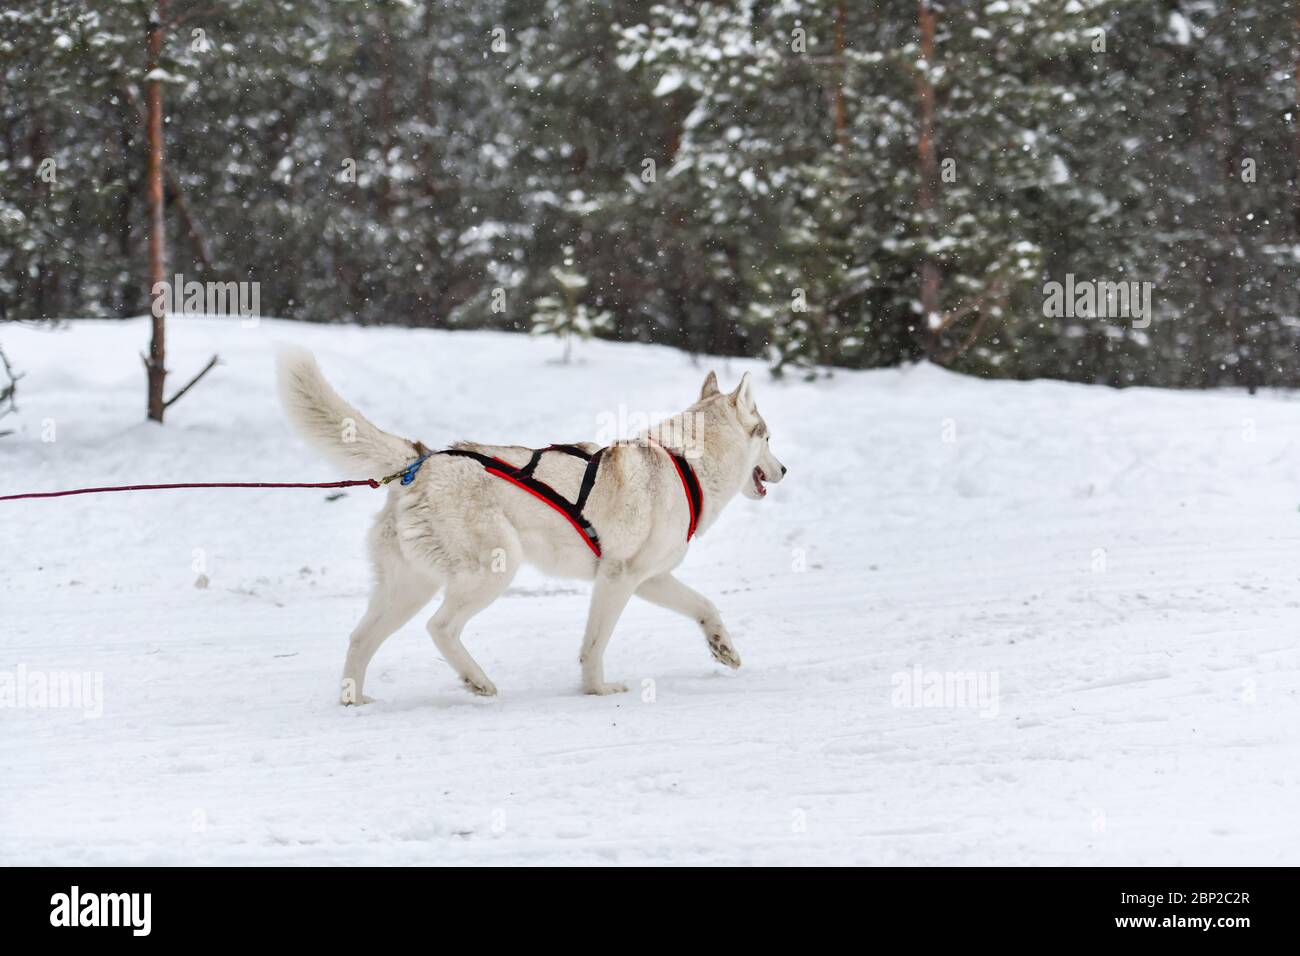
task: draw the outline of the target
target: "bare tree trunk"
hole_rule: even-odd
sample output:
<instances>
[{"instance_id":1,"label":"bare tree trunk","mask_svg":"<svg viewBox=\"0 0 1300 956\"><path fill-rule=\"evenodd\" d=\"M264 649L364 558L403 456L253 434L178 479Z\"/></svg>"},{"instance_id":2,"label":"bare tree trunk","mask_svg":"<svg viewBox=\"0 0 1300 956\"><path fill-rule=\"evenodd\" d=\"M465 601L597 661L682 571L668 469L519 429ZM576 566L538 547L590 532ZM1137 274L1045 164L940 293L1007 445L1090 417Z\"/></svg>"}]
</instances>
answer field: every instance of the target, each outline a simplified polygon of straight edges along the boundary
<instances>
[{"instance_id":1,"label":"bare tree trunk","mask_svg":"<svg viewBox=\"0 0 1300 956\"><path fill-rule=\"evenodd\" d=\"M1244 294L1240 263L1244 244L1236 200L1239 149L1236 133L1239 121L1235 74L1230 66L1222 77L1219 104L1219 174L1215 186L1223 204L1218 226L1222 244L1221 256L1226 257L1226 281L1219 293L1227 296L1223 306L1223 323L1237 360L1232 370L1235 383L1246 387L1253 396L1258 386L1254 343L1249 338L1242 322L1241 303ZM1235 13L1235 0L1230 9Z\"/></svg>"},{"instance_id":2,"label":"bare tree trunk","mask_svg":"<svg viewBox=\"0 0 1300 956\"><path fill-rule=\"evenodd\" d=\"M1294 46L1294 65L1296 109L1300 112L1300 0L1293 0L1294 26L1293 42ZM1296 232L1300 236L1300 123L1297 122L1295 140L1295 166L1293 184L1293 193L1295 197L1294 214Z\"/></svg>"},{"instance_id":3,"label":"bare tree trunk","mask_svg":"<svg viewBox=\"0 0 1300 956\"><path fill-rule=\"evenodd\" d=\"M389 165L395 142L393 127L393 90L394 76L391 8L387 2L381 6L382 16L382 32L380 40L380 56L381 78L378 102L378 120L381 136L381 147L383 152L379 194L379 209L382 220L386 225L390 223L393 208L392 181Z\"/></svg>"},{"instance_id":4,"label":"bare tree trunk","mask_svg":"<svg viewBox=\"0 0 1300 956\"><path fill-rule=\"evenodd\" d=\"M147 410L149 419L161 423L164 417L165 345L166 310L153 301L153 289L165 280L165 236L163 170L164 156L161 82L154 74L160 67L163 45L167 0L159 0L148 18L146 31L146 128L148 154L146 188L148 215L150 224L149 247L150 293L152 321L152 333L149 353L145 361L147 373Z\"/></svg>"},{"instance_id":5,"label":"bare tree trunk","mask_svg":"<svg viewBox=\"0 0 1300 956\"><path fill-rule=\"evenodd\" d=\"M930 239L938 180L936 159L934 151L935 100L933 87L926 72L916 71L916 84L919 109L918 161L919 169L918 208L923 224L924 238ZM932 357L938 344L936 328L940 315L940 275L938 266L927 251L922 257L920 272L921 326L917 337L926 355ZM935 16L927 0L918 0L917 16L921 39L921 54L928 68L932 66L935 54Z\"/></svg>"},{"instance_id":6,"label":"bare tree trunk","mask_svg":"<svg viewBox=\"0 0 1300 956\"><path fill-rule=\"evenodd\" d=\"M834 126L836 142L842 151L848 148L848 121L844 90L846 67L846 0L837 0L835 14L834 47L835 51L833 103L834 107Z\"/></svg>"}]
</instances>

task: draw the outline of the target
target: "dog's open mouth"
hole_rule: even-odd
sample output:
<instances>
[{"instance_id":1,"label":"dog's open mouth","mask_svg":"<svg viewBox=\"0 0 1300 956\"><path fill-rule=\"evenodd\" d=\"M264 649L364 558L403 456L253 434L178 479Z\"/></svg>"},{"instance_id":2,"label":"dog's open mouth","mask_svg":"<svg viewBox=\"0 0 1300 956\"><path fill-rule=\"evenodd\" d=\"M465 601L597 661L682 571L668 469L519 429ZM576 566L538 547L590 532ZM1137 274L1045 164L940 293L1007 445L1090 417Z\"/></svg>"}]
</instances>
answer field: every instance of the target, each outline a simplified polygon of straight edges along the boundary
<instances>
[{"instance_id":1,"label":"dog's open mouth","mask_svg":"<svg viewBox=\"0 0 1300 956\"><path fill-rule=\"evenodd\" d=\"M766 495L766 488L764 484L766 477L765 472L759 467L754 467L752 474L752 479L756 493L761 497Z\"/></svg>"}]
</instances>

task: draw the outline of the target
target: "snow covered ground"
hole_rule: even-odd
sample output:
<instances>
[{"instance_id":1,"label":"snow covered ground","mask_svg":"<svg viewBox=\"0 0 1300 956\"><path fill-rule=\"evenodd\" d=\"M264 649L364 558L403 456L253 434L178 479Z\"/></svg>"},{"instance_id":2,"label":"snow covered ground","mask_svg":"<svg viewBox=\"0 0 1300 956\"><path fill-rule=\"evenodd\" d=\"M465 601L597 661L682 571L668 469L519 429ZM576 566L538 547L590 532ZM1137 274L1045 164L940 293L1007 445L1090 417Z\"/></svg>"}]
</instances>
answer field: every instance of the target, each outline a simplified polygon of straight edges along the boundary
<instances>
[{"instance_id":1,"label":"snow covered ground","mask_svg":"<svg viewBox=\"0 0 1300 956\"><path fill-rule=\"evenodd\" d=\"M634 602L617 628L605 665L634 692L600 699L579 695L577 658L587 587L523 572L505 597L469 625L465 640L502 694L476 699L461 689L416 618L380 650L366 688L379 702L350 710L334 703L346 640L369 591L361 539L381 494L361 487L334 501L321 491L185 491L0 503L0 680L71 671L102 678L102 700L74 708L0 707L0 863L446 863L1275 864L1300 860L1300 410L1295 396L1121 391L1049 382L982 382L923 367L837 376L820 384L759 382L758 399L791 476L760 503L739 499L692 549L680 575L717 601L745 662L737 673L714 664L692 623ZM340 390L382 425L428 442L608 439L610 422L675 410L694 397L705 369L668 349L591 342L571 368L552 363L559 345L517 336L173 318L168 339L175 385L219 351L224 363L171 410L163 429L143 423L145 322L76 322L59 331L0 327L22 379L17 433L0 439L0 494L101 484L198 480L328 480L337 476L290 433L275 403L271 361L276 340L310 346ZM715 361L726 386L757 363ZM976 694L962 698L954 682L968 675Z\"/></svg>"}]
</instances>

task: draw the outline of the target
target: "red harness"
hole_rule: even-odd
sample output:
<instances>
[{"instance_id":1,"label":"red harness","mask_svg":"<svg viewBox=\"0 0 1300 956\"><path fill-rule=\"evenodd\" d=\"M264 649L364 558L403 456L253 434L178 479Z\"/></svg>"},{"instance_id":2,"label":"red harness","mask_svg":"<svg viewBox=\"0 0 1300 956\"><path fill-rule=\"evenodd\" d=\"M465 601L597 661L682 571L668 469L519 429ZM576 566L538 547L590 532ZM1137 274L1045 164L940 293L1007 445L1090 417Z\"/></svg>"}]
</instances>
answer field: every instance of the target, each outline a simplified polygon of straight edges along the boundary
<instances>
[{"instance_id":1,"label":"red harness","mask_svg":"<svg viewBox=\"0 0 1300 956\"><path fill-rule=\"evenodd\" d=\"M565 517L596 556L600 557L602 552L597 532L584 515L584 507L596 480L601 458L607 448L590 453L575 445L556 444L534 450L527 464L517 468L499 458L463 449L449 449L422 455L416 462L390 478L400 477L402 484L411 484L420 467L430 454L442 454L468 458L479 462L489 474L502 479L530 494ZM571 503L549 485L532 476L543 455L549 451L560 452L586 460L587 464L577 498ZM651 439L652 443L663 450L672 459L686 496L690 515L686 538L688 542L696 532L703 504L702 489L693 468L684 456Z\"/></svg>"},{"instance_id":2,"label":"red harness","mask_svg":"<svg viewBox=\"0 0 1300 956\"><path fill-rule=\"evenodd\" d=\"M685 457L667 448L654 439L649 439L652 443L664 450L670 457L674 464L686 495L689 511L689 522L686 540L690 540L696 532L702 507L702 489L693 468Z\"/></svg>"}]
</instances>

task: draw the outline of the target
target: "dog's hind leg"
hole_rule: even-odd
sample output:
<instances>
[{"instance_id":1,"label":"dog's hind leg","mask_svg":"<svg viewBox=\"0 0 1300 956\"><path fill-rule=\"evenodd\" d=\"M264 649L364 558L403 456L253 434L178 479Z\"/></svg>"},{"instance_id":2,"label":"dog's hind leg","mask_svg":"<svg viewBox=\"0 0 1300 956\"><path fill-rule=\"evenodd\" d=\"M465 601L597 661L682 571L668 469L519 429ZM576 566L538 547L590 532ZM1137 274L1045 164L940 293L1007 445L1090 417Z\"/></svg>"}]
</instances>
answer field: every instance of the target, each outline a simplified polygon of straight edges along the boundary
<instances>
[{"instance_id":1,"label":"dog's hind leg","mask_svg":"<svg viewBox=\"0 0 1300 956\"><path fill-rule=\"evenodd\" d=\"M734 669L740 667L741 660L733 645L716 606L707 598L676 578L670 573L665 573L643 581L635 592L637 596L652 603L695 620L700 626L706 638L712 656L721 663Z\"/></svg>"},{"instance_id":2,"label":"dog's hind leg","mask_svg":"<svg viewBox=\"0 0 1300 956\"><path fill-rule=\"evenodd\" d=\"M518 568L518 558L508 558L501 570L485 568L471 573L459 574L449 579L442 604L427 624L427 628L441 655L457 673L464 684L474 693L481 696L494 696L497 692L496 688L461 642L461 633L469 620L488 606L505 591Z\"/></svg>"},{"instance_id":3,"label":"dog's hind leg","mask_svg":"<svg viewBox=\"0 0 1300 956\"><path fill-rule=\"evenodd\" d=\"M361 704L371 702L362 692L368 664L382 643L412 618L432 597L437 587L437 581L395 563L388 563L377 570L375 585L366 612L351 635L342 679L341 704Z\"/></svg>"}]
</instances>

